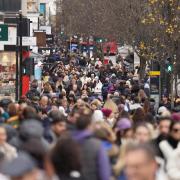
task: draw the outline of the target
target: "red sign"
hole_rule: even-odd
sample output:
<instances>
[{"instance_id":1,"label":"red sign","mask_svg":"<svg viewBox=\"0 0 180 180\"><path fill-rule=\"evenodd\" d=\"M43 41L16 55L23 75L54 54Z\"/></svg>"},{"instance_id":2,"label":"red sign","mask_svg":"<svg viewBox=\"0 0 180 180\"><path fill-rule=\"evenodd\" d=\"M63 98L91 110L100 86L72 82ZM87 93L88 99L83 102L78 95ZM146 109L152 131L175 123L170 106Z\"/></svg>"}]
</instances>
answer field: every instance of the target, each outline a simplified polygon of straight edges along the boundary
<instances>
[{"instance_id":1,"label":"red sign","mask_svg":"<svg viewBox=\"0 0 180 180\"><path fill-rule=\"evenodd\" d=\"M24 75L22 78L22 96L27 95L25 94L29 91L30 81L30 77L28 75Z\"/></svg>"},{"instance_id":2,"label":"red sign","mask_svg":"<svg viewBox=\"0 0 180 180\"><path fill-rule=\"evenodd\" d=\"M116 55L114 54L117 54L117 46L116 42L106 42L108 43L104 43L103 47L103 51L106 55L106 53L112 54Z\"/></svg>"}]
</instances>

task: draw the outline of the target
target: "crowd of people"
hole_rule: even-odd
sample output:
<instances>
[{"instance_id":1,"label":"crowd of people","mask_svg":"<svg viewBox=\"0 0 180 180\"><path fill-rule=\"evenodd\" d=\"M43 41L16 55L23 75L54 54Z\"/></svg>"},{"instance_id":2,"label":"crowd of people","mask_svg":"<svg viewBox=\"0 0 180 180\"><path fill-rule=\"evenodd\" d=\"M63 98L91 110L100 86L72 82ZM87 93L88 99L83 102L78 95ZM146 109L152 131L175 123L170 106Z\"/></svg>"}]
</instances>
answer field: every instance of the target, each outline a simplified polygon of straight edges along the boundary
<instances>
[{"instance_id":1,"label":"crowd of people","mask_svg":"<svg viewBox=\"0 0 180 180\"><path fill-rule=\"evenodd\" d=\"M178 110L180 102L177 98L176 103L176 108L172 110L167 95L164 95L158 109L155 106L155 100L150 98L149 78L146 76L143 81L134 77L133 72L126 72L120 64L111 64L104 65L100 59L92 58L88 60L77 55L68 56L61 54L61 61L57 63L51 68L44 67L42 85L40 88L37 80L32 81L30 90L27 92L26 96L22 96L18 102L13 102L8 99L0 100L0 180L7 180L104 180L180 180L180 114Z\"/></svg>"}]
</instances>

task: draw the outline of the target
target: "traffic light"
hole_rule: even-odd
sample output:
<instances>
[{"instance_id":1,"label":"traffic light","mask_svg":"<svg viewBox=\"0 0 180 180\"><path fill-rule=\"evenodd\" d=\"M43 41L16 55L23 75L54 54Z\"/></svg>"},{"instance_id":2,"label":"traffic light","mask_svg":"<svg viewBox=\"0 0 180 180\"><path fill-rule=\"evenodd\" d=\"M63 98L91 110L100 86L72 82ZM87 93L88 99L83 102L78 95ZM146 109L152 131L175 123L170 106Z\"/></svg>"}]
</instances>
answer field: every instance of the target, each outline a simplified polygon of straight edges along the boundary
<instances>
[{"instance_id":1,"label":"traffic light","mask_svg":"<svg viewBox=\"0 0 180 180\"><path fill-rule=\"evenodd\" d=\"M168 58L166 61L166 71L170 73L171 73L173 69L173 65L171 59L172 58Z\"/></svg>"},{"instance_id":2,"label":"traffic light","mask_svg":"<svg viewBox=\"0 0 180 180\"><path fill-rule=\"evenodd\" d=\"M24 59L23 62L23 68L22 66L23 70L23 75L34 75L34 65L35 67L34 62L34 58L29 57L29 58Z\"/></svg>"}]
</instances>

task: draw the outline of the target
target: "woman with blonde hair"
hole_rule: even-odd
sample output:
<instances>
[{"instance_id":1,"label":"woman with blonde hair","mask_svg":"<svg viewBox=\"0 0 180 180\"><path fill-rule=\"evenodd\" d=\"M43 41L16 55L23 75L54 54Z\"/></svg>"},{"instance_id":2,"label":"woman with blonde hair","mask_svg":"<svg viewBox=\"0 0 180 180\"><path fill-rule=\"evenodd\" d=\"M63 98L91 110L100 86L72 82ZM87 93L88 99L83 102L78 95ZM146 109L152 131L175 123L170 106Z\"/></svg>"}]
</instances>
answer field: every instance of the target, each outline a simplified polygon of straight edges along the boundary
<instances>
[{"instance_id":1,"label":"woman with blonde hair","mask_svg":"<svg viewBox=\"0 0 180 180\"><path fill-rule=\"evenodd\" d=\"M115 124L119 115L118 106L111 100L113 99L107 99L107 100L104 105L103 108L103 109L107 109L111 111L112 111L110 115L107 119L108 125L109 123L111 127L114 127Z\"/></svg>"}]
</instances>

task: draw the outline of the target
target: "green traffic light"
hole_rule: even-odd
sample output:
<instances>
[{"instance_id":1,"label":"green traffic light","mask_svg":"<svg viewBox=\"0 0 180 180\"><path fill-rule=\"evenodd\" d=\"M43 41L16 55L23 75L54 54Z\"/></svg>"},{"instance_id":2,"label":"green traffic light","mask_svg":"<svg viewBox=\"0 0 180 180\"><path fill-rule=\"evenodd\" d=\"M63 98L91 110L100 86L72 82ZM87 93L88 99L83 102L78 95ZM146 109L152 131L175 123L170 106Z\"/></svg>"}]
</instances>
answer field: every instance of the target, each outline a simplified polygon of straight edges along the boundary
<instances>
[{"instance_id":1,"label":"green traffic light","mask_svg":"<svg viewBox=\"0 0 180 180\"><path fill-rule=\"evenodd\" d=\"M172 71L172 66L170 64L167 69L169 73L170 72Z\"/></svg>"}]
</instances>

